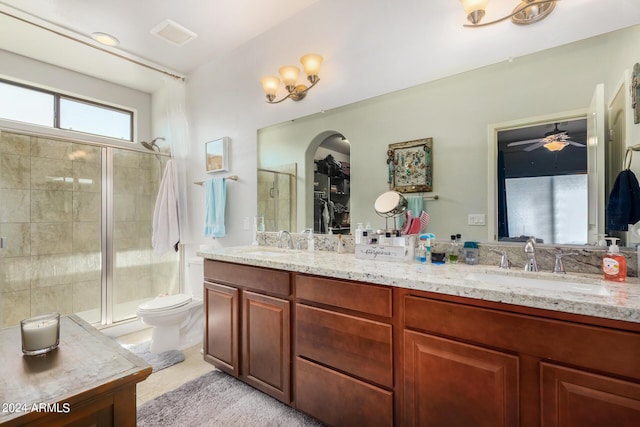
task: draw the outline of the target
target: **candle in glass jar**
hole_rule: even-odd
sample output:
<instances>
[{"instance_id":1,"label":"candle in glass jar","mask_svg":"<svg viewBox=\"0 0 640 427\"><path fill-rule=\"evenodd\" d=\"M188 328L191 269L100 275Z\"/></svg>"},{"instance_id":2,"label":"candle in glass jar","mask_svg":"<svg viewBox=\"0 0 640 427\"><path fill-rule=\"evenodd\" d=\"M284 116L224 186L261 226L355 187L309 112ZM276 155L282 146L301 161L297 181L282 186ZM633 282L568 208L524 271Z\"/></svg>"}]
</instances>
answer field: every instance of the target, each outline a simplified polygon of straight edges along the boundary
<instances>
[{"instance_id":1,"label":"candle in glass jar","mask_svg":"<svg viewBox=\"0 0 640 427\"><path fill-rule=\"evenodd\" d=\"M21 326L22 342L22 349L24 353L29 355L34 354L41 354L49 351L57 347L59 342L59 313L54 313L23 320L20 322Z\"/></svg>"}]
</instances>

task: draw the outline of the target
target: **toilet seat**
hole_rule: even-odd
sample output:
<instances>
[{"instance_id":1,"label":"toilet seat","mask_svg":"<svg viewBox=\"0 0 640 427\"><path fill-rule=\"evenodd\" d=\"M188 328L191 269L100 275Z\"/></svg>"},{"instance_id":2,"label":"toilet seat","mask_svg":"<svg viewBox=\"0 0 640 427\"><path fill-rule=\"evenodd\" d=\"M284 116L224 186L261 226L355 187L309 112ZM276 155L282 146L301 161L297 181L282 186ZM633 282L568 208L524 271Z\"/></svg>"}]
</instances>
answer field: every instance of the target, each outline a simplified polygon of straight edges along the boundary
<instances>
[{"instance_id":1,"label":"toilet seat","mask_svg":"<svg viewBox=\"0 0 640 427\"><path fill-rule=\"evenodd\" d=\"M190 302L192 298L190 295L184 294L178 294L166 296L158 297L152 300L142 304L138 308L138 313L147 313L167 311L173 309L183 306Z\"/></svg>"}]
</instances>

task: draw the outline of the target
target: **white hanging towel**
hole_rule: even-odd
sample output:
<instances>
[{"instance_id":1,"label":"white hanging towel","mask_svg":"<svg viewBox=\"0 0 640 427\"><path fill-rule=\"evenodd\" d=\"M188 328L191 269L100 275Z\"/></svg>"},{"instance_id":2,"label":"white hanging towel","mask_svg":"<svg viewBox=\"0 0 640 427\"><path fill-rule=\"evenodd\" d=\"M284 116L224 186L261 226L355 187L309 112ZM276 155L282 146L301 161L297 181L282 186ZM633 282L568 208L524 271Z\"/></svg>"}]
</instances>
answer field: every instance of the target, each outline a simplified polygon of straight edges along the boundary
<instances>
[{"instance_id":1,"label":"white hanging towel","mask_svg":"<svg viewBox=\"0 0 640 427\"><path fill-rule=\"evenodd\" d=\"M166 164L155 205L153 217L152 244L155 253L160 256L172 249L177 250L177 244L180 240L180 232L178 214L177 191L177 183L174 160L170 159Z\"/></svg>"}]
</instances>

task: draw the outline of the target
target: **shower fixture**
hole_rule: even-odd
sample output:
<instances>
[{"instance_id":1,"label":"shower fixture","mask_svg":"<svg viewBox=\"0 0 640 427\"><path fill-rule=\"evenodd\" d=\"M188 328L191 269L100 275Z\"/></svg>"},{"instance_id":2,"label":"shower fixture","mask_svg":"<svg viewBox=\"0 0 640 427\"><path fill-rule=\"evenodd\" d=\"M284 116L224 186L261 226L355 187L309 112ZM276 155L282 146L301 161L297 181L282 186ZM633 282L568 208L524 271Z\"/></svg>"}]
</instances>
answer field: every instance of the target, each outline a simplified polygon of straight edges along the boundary
<instances>
[{"instance_id":1,"label":"shower fixture","mask_svg":"<svg viewBox=\"0 0 640 427\"><path fill-rule=\"evenodd\" d=\"M160 152L160 147L155 143L158 139L163 141L166 139L163 137L156 137L156 138L151 141L152 142L141 141L140 143L147 149L151 151L155 151L156 147L158 152Z\"/></svg>"}]
</instances>

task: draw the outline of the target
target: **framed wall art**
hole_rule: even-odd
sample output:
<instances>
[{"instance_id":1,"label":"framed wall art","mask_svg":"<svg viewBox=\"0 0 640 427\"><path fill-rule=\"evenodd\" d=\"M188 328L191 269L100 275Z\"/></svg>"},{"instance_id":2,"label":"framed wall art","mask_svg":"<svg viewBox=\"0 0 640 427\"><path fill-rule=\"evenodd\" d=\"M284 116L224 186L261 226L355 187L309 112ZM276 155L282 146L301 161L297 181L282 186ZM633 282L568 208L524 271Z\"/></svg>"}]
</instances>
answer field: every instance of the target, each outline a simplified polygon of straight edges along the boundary
<instances>
[{"instance_id":1,"label":"framed wall art","mask_svg":"<svg viewBox=\"0 0 640 427\"><path fill-rule=\"evenodd\" d=\"M402 193L421 192L429 192L433 191L432 178L433 158L432 148L433 142L431 137L422 139L391 144L389 144L387 154L387 164L389 168L389 180L390 187L394 190Z\"/></svg>"},{"instance_id":2,"label":"framed wall art","mask_svg":"<svg viewBox=\"0 0 640 427\"><path fill-rule=\"evenodd\" d=\"M229 158L228 148L229 140L228 136L217 139L205 143L206 171L208 173L226 171L228 170Z\"/></svg>"}]
</instances>

